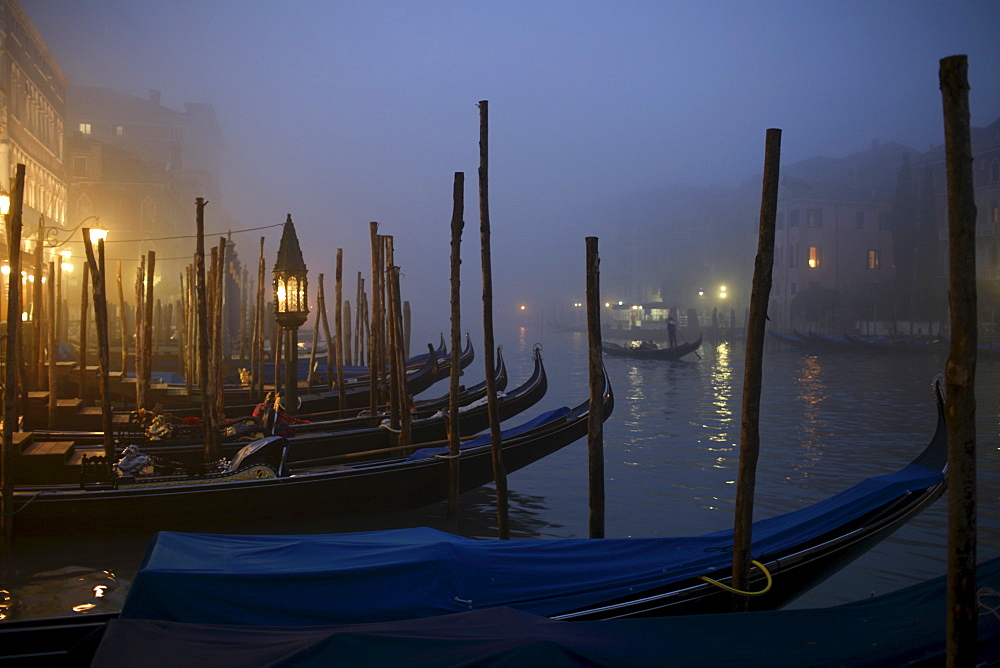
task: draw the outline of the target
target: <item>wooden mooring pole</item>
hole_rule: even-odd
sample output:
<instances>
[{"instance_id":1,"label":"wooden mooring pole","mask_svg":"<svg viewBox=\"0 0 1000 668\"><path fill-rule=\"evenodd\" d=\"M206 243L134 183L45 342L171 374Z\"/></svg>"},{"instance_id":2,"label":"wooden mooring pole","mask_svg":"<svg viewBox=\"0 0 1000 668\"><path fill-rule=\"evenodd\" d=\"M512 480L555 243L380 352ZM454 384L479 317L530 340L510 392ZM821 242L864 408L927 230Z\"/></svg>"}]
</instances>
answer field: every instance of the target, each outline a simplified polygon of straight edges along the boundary
<instances>
[{"instance_id":1,"label":"wooden mooring pole","mask_svg":"<svg viewBox=\"0 0 1000 668\"><path fill-rule=\"evenodd\" d=\"M447 435L449 443L449 470L448 517L453 518L457 516L460 471L459 460L460 443L459 436L459 403L461 335L460 295L461 238L464 227L464 173L456 172L454 176L453 189L453 210L451 226L450 284L451 310L451 347L449 393L449 405L446 420Z\"/></svg>"},{"instance_id":2,"label":"wooden mooring pole","mask_svg":"<svg viewBox=\"0 0 1000 668\"><path fill-rule=\"evenodd\" d=\"M82 277L81 306L79 330L79 350L78 354L79 376L79 385L78 394L84 406L87 402L87 360L88 338L89 284L90 270L89 263L84 263ZM18 312L18 320L20 320L20 312Z\"/></svg>"},{"instance_id":3,"label":"wooden mooring pole","mask_svg":"<svg viewBox=\"0 0 1000 668\"><path fill-rule=\"evenodd\" d=\"M333 339L334 351L334 363L336 367L336 379L338 391L338 407L342 410L346 410L346 388L343 370L344 362L344 333L350 329L350 312L349 303L347 304L346 315L348 323L345 331L344 318L344 307L342 299L343 269L343 250L338 248L336 254L335 281L335 339ZM327 338L328 354L328 375L332 381L332 371L330 367L330 361L331 333L325 309L323 320Z\"/></svg>"},{"instance_id":4,"label":"wooden mooring pole","mask_svg":"<svg viewBox=\"0 0 1000 668\"><path fill-rule=\"evenodd\" d=\"M197 311L197 338L199 386L203 419L205 446L205 462L214 462L221 458L221 454L217 424L213 419L214 409L214 398L210 390L210 377L209 352L210 348L208 303L204 235L204 209L207 202L200 196L196 200L196 238L195 271L196 288L195 303Z\"/></svg>"},{"instance_id":5,"label":"wooden mooring pole","mask_svg":"<svg viewBox=\"0 0 1000 668\"><path fill-rule=\"evenodd\" d=\"M83 228L84 245L91 274L94 297L94 305L95 323L97 332L99 385L101 403L104 456L110 461L114 455L112 412L109 390L109 339L105 271L105 251L103 239L98 239L96 257L90 237L90 229Z\"/></svg>"},{"instance_id":6,"label":"wooden mooring pole","mask_svg":"<svg viewBox=\"0 0 1000 668\"><path fill-rule=\"evenodd\" d=\"M488 407L492 447L492 459L496 493L498 537L502 539L510 539L508 497L508 489L502 449L499 414L495 385L495 372L491 257L489 204L488 199L488 100L479 101L480 123L479 210L480 214L484 328L484 352Z\"/></svg>"},{"instance_id":7,"label":"wooden mooring pole","mask_svg":"<svg viewBox=\"0 0 1000 668\"><path fill-rule=\"evenodd\" d=\"M20 362L18 353L21 324L21 252L22 219L25 164L17 163L7 223L7 241L9 252L8 263L11 269L8 282L7 321L3 383L3 409L2 442L0 446L0 520L4 542L11 540L14 519L13 508L13 478L14 450L13 435L18 420L17 407ZM10 553L4 545L3 554Z\"/></svg>"},{"instance_id":8,"label":"wooden mooring pole","mask_svg":"<svg viewBox=\"0 0 1000 668\"><path fill-rule=\"evenodd\" d=\"M737 482L735 513L733 558L733 588L743 591L747 589L751 559L753 510L756 468L760 446L759 427L763 353L768 300L771 291L779 175L781 129L768 129L766 135L765 158L758 241L748 319L742 409L739 467ZM738 611L749 609L746 596L736 595L733 608Z\"/></svg>"},{"instance_id":9,"label":"wooden mooring pole","mask_svg":"<svg viewBox=\"0 0 1000 668\"><path fill-rule=\"evenodd\" d=\"M586 237L586 304L587 320L590 400L588 418L589 522L590 538L605 538L605 491L603 429L603 394L604 376L601 344L599 260L598 237Z\"/></svg>"},{"instance_id":10,"label":"wooden mooring pole","mask_svg":"<svg viewBox=\"0 0 1000 668\"><path fill-rule=\"evenodd\" d=\"M48 401L48 429L55 429L58 399L56 372L56 364L58 357L57 325L57 321L55 316L57 307L55 278L57 264L51 260L48 264L47 308L48 314L46 330L47 334L47 379Z\"/></svg>"},{"instance_id":11,"label":"wooden mooring pole","mask_svg":"<svg viewBox=\"0 0 1000 668\"><path fill-rule=\"evenodd\" d=\"M945 411L948 440L947 496L948 500L947 661L948 666L971 666L976 664L978 620L976 600L977 525L976 520L976 410L974 389L978 339L975 236L976 224L969 101L968 64L966 55L957 55L940 60L939 77L943 100L949 233L949 293L951 340L945 373L946 396Z\"/></svg>"}]
</instances>

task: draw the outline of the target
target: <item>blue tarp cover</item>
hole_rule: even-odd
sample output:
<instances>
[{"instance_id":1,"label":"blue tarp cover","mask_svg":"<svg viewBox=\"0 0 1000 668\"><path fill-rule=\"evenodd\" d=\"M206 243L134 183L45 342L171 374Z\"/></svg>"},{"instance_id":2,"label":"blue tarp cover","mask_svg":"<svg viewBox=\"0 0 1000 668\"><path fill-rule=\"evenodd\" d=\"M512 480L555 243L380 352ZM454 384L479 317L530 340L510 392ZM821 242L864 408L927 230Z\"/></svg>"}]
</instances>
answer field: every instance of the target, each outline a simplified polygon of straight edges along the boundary
<instances>
[{"instance_id":1,"label":"blue tarp cover","mask_svg":"<svg viewBox=\"0 0 1000 668\"><path fill-rule=\"evenodd\" d=\"M732 530L695 537L669 538L476 540L425 528L326 535L283 535L245 536L160 532L152 541L124 604L121 617L204 623L275 625L279 626L386 621L505 606L540 615L550 615L727 567L731 562ZM897 473L871 478L833 497L803 509L755 523L753 555L758 558L818 536L910 490L924 489L941 480L941 473L912 464Z\"/></svg>"},{"instance_id":2,"label":"blue tarp cover","mask_svg":"<svg viewBox=\"0 0 1000 668\"><path fill-rule=\"evenodd\" d=\"M557 621L508 608L494 608L434 618L333 626L276 627L190 624L157 620L112 619L95 655L94 666L172 667L177 665L292 666L505 666L554 668L558 666L710 666L755 667L944 665L946 630L946 582L943 576L884 596L830 608L601 621ZM1000 604L1000 559L978 566L978 583L983 593L979 617L979 665L993 665L1000 655L1000 617L988 610Z\"/></svg>"}]
</instances>

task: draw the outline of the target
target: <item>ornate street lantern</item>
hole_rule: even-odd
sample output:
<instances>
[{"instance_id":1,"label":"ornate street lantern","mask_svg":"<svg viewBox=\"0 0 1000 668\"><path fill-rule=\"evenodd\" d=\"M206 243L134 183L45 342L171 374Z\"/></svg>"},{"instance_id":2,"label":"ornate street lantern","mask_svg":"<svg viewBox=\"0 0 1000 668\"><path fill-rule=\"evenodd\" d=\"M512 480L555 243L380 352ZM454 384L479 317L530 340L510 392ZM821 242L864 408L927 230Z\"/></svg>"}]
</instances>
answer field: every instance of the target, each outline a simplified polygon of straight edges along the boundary
<instances>
[{"instance_id":1,"label":"ornate street lantern","mask_svg":"<svg viewBox=\"0 0 1000 668\"><path fill-rule=\"evenodd\" d=\"M290 214L288 214L284 227L273 272L274 303L276 322L286 330L286 391L285 410L294 414L298 403L298 352L297 329L306 322L308 316L307 271Z\"/></svg>"}]
</instances>

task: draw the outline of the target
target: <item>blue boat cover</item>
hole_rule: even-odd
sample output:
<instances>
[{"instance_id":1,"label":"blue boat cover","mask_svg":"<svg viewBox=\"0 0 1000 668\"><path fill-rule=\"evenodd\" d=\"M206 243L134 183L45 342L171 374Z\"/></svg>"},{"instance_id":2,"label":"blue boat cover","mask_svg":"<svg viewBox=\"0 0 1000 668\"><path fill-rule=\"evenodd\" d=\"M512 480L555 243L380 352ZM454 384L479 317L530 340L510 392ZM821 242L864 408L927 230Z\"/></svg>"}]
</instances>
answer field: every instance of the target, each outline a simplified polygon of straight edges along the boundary
<instances>
[{"instance_id":1,"label":"blue boat cover","mask_svg":"<svg viewBox=\"0 0 1000 668\"><path fill-rule=\"evenodd\" d=\"M595 621L557 621L504 607L461 613L444 617L337 626L277 627L191 624L156 620L112 619L91 665L157 668L181 665L358 666L507 666L528 667L627 666L645 667L658 665L755 667L944 665L946 633L946 581L944 576L882 596L831 608ZM1000 559L978 565L977 578L981 593L977 649L979 665L993 665L1000 657L1000 617L995 613L1000 600ZM263 598L258 602L262 608L271 603Z\"/></svg>"},{"instance_id":2,"label":"blue boat cover","mask_svg":"<svg viewBox=\"0 0 1000 668\"><path fill-rule=\"evenodd\" d=\"M731 563L732 530L695 537L666 538L481 540L460 537L428 528L325 535L279 535L245 536L160 532L153 538L123 606L121 617L170 620L185 622L285 626L390 621L504 606L539 615L550 615L725 568ZM800 510L754 523L753 556L758 559L821 535L905 493L926 488L941 481L941 472L912 464L898 472L868 479L837 495Z\"/></svg>"}]
</instances>

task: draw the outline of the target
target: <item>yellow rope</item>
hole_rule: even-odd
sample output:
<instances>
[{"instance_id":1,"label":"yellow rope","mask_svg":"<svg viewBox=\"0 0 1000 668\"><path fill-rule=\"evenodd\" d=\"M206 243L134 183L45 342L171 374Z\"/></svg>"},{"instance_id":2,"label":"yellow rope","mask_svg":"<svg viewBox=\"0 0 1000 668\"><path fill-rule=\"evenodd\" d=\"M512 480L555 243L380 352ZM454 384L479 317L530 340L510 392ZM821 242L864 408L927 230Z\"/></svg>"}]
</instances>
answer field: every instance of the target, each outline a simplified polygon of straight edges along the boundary
<instances>
[{"instance_id":1,"label":"yellow rope","mask_svg":"<svg viewBox=\"0 0 1000 668\"><path fill-rule=\"evenodd\" d=\"M739 590L707 577L699 575L699 579L719 587L732 593L748 596L758 596L766 593L772 588L772 579L770 574L763 564L753 559L751 563L764 573L767 583L764 589L756 592L752 592Z\"/></svg>"}]
</instances>

